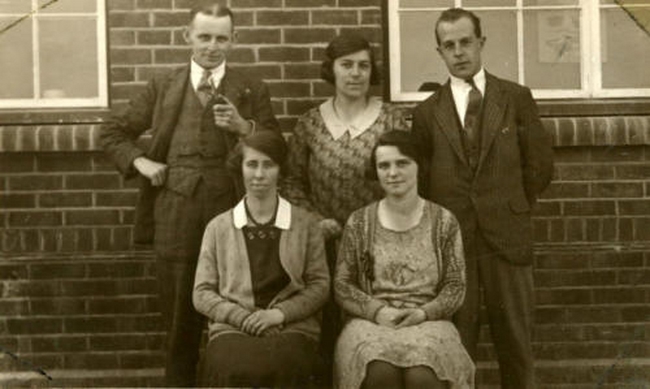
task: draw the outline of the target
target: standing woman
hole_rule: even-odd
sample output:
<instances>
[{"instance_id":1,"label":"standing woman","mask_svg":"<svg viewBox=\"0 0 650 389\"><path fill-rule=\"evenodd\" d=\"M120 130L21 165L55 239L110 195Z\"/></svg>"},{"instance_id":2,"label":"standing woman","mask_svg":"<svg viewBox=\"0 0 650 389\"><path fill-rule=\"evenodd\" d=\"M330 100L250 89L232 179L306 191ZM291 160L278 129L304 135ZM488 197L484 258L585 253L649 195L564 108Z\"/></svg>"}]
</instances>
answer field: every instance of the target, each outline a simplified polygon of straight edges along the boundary
<instances>
[{"instance_id":1,"label":"standing woman","mask_svg":"<svg viewBox=\"0 0 650 389\"><path fill-rule=\"evenodd\" d=\"M376 97L369 96L369 86L378 84L380 77L372 49L368 41L356 35L339 35L330 42L325 52L326 57L321 68L321 77L335 87L335 95L300 117L289 142L288 174L283 186L283 193L289 200L319 214L321 227L327 240L326 246L328 263L333 270L337 250L336 245L344 224L351 212L381 197L381 190L376 183L367 179L365 174L371 150L381 134L392 129L409 130L409 126L400 110ZM325 377L329 378L334 344L340 328L339 311L334 302L330 301L324 308L322 350L326 367Z\"/></svg>"},{"instance_id":2,"label":"standing woman","mask_svg":"<svg viewBox=\"0 0 650 389\"><path fill-rule=\"evenodd\" d=\"M474 383L474 364L462 344L459 335L450 318L462 303L465 291L465 269L461 236L457 220L448 210L418 196L418 171L421 161L416 140L408 132L392 131L382 135L371 156L370 175L376 176L385 194L384 198L354 212L346 224L341 243L334 279L334 293L337 301L349 318L337 342L335 358L336 382L340 389L365 388L426 388L471 389Z\"/></svg>"},{"instance_id":3,"label":"standing woman","mask_svg":"<svg viewBox=\"0 0 650 389\"><path fill-rule=\"evenodd\" d=\"M317 352L320 330L320 309L328 298L330 277L326 262L322 234L315 217L278 196L277 183L286 154L286 145L282 135L267 131L256 133L242 140L228 166L243 177L246 195L234 208L214 218L206 227L196 272L193 297L194 307L209 319L209 341L206 351L203 386L236 386L307 387L312 379L318 359Z\"/></svg>"}]
</instances>

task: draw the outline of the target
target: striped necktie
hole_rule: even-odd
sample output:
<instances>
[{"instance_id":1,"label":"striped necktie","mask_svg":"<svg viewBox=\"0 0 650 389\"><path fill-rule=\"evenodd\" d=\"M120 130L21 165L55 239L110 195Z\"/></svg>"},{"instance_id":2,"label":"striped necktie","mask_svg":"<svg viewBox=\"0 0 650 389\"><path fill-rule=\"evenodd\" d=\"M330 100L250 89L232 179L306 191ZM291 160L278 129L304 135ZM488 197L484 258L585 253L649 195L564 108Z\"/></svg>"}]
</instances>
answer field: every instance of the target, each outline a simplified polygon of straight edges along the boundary
<instances>
[{"instance_id":1,"label":"striped necktie","mask_svg":"<svg viewBox=\"0 0 650 389\"><path fill-rule=\"evenodd\" d=\"M210 70L205 69L201 78L197 86L196 92L199 99L204 107L212 96L212 87L209 81L211 76Z\"/></svg>"},{"instance_id":2,"label":"striped necktie","mask_svg":"<svg viewBox=\"0 0 650 389\"><path fill-rule=\"evenodd\" d=\"M478 160L478 154L479 143L478 139L480 116L482 101L482 96L473 79L472 78L465 80L471 87L468 96L468 102L463 125L463 136L468 160L472 168L476 168Z\"/></svg>"}]
</instances>

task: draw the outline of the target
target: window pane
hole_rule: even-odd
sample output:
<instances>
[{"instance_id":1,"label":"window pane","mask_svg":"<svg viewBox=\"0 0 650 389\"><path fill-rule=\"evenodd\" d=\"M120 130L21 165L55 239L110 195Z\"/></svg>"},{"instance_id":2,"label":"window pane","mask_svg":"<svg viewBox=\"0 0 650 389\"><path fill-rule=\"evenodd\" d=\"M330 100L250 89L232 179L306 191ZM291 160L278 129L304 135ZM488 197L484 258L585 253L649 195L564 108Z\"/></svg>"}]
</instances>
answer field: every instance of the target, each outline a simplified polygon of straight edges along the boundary
<instances>
[{"instance_id":1,"label":"window pane","mask_svg":"<svg viewBox=\"0 0 650 389\"><path fill-rule=\"evenodd\" d=\"M48 0L38 0L39 7L44 7L38 12L47 13L76 13L81 12L92 13L96 12L96 1L82 0L60 0L56 1Z\"/></svg>"},{"instance_id":2,"label":"window pane","mask_svg":"<svg viewBox=\"0 0 650 389\"><path fill-rule=\"evenodd\" d=\"M486 38L486 43L482 52L483 63L488 71L500 77L514 81L518 81L517 31L516 13L513 11L480 11L475 14L481 19L482 33Z\"/></svg>"},{"instance_id":3,"label":"window pane","mask_svg":"<svg viewBox=\"0 0 650 389\"><path fill-rule=\"evenodd\" d=\"M580 89L581 85L580 66L581 57L580 48L580 15L578 10L555 10L551 11L528 11L524 13L524 50L525 84L531 88L544 89Z\"/></svg>"},{"instance_id":4,"label":"window pane","mask_svg":"<svg viewBox=\"0 0 650 389\"><path fill-rule=\"evenodd\" d=\"M13 13L26 14L31 11L31 0L0 0L0 14Z\"/></svg>"},{"instance_id":5,"label":"window pane","mask_svg":"<svg viewBox=\"0 0 650 389\"><path fill-rule=\"evenodd\" d=\"M627 12L620 8L609 8L601 11L601 50L602 72L602 88L646 88L650 87L650 37L631 17ZM650 7L634 8L634 12L650 12Z\"/></svg>"},{"instance_id":6,"label":"window pane","mask_svg":"<svg viewBox=\"0 0 650 389\"><path fill-rule=\"evenodd\" d=\"M43 18L39 23L41 49L40 53L41 69L41 85L42 97L66 98L93 97L98 96L98 78L96 22L93 18L78 19L66 18Z\"/></svg>"},{"instance_id":7,"label":"window pane","mask_svg":"<svg viewBox=\"0 0 650 389\"><path fill-rule=\"evenodd\" d=\"M516 6L516 0L463 0L462 5L464 7L491 7L496 6L511 7Z\"/></svg>"},{"instance_id":8,"label":"window pane","mask_svg":"<svg viewBox=\"0 0 650 389\"><path fill-rule=\"evenodd\" d=\"M401 9L402 8L449 8L454 6L454 0L401 0L399 5Z\"/></svg>"},{"instance_id":9,"label":"window pane","mask_svg":"<svg viewBox=\"0 0 650 389\"><path fill-rule=\"evenodd\" d=\"M442 82L447 78L447 72L444 63L436 51L436 46L434 31L435 22L439 16L440 12L406 12L400 14L401 60L400 58L401 70L402 90L410 92L417 91L423 82Z\"/></svg>"},{"instance_id":10,"label":"window pane","mask_svg":"<svg viewBox=\"0 0 650 389\"><path fill-rule=\"evenodd\" d=\"M0 98L33 98L33 68L32 45L32 19L25 19L0 35ZM3 28L14 22L17 18L0 18L0 28Z\"/></svg>"},{"instance_id":11,"label":"window pane","mask_svg":"<svg viewBox=\"0 0 650 389\"><path fill-rule=\"evenodd\" d=\"M523 4L524 7L529 6L558 6L575 5L579 5L579 0L524 0Z\"/></svg>"}]
</instances>

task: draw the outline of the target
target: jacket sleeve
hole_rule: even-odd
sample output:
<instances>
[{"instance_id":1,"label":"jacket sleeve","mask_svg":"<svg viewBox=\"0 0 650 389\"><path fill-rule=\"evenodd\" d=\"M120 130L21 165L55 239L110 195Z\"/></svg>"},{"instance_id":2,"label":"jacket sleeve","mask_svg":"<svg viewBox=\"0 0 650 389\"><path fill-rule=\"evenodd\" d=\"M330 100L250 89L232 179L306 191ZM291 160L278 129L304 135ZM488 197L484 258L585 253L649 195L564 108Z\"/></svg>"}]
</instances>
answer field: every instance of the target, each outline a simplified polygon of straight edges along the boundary
<instances>
[{"instance_id":1,"label":"jacket sleeve","mask_svg":"<svg viewBox=\"0 0 650 389\"><path fill-rule=\"evenodd\" d=\"M309 131L308 119L304 116L299 118L293 133L288 142L288 153L286 165L286 169L287 173L281 184L281 189L283 196L287 198L290 202L317 215L320 220L326 218L317 212L310 196L309 169L310 149L307 140L307 135Z\"/></svg>"},{"instance_id":2,"label":"jacket sleeve","mask_svg":"<svg viewBox=\"0 0 650 389\"><path fill-rule=\"evenodd\" d=\"M226 323L231 325L239 329L244 320L250 313L248 310L236 303L222 297L219 293L219 281L217 249L218 243L217 227L216 223L212 222L207 227L204 234L196 270L194 286L192 298L195 309L199 312L215 322Z\"/></svg>"},{"instance_id":3,"label":"jacket sleeve","mask_svg":"<svg viewBox=\"0 0 650 389\"><path fill-rule=\"evenodd\" d=\"M151 127L154 109L158 92L155 79L151 79L143 91L130 100L129 104L121 113L112 115L109 119L106 124L101 127L99 137L100 143L104 150L114 162L121 173L128 177L137 174L132 164L136 158L145 154L145 152L136 146L135 141L140 135Z\"/></svg>"},{"instance_id":4,"label":"jacket sleeve","mask_svg":"<svg viewBox=\"0 0 650 389\"><path fill-rule=\"evenodd\" d=\"M423 305L422 308L427 314L427 319L431 321L447 319L451 319L452 315L459 309L463 302L466 289L465 263L462 240L459 224L451 213L447 211L443 218L444 225L441 238L433 246L442 245L441 249L443 265L443 277L440 283L438 295L431 301Z\"/></svg>"},{"instance_id":5,"label":"jacket sleeve","mask_svg":"<svg viewBox=\"0 0 650 389\"><path fill-rule=\"evenodd\" d=\"M529 204L534 204L537 198L548 185L552 179L553 169L553 161L552 138L546 131L543 126L539 117L536 104L529 89L523 87L522 95L517 98L518 108L517 116L523 175L523 182L524 188Z\"/></svg>"},{"instance_id":6,"label":"jacket sleeve","mask_svg":"<svg viewBox=\"0 0 650 389\"><path fill-rule=\"evenodd\" d=\"M358 266L359 262L357 256L361 253L363 229L357 230L361 223L351 223L352 219L358 215L356 213L351 216L346 225L341 239L335 272L334 281L334 295L336 301L342 309L351 315L365 319L374 323L377 312L386 304L380 300L375 298L362 289L358 283L360 270Z\"/></svg>"},{"instance_id":7,"label":"jacket sleeve","mask_svg":"<svg viewBox=\"0 0 650 389\"><path fill-rule=\"evenodd\" d=\"M255 95L253 99L252 115L257 127L255 128L258 130L271 130L279 132L280 128L278 122L273 113L269 91L267 85L260 81L257 86Z\"/></svg>"},{"instance_id":8,"label":"jacket sleeve","mask_svg":"<svg viewBox=\"0 0 650 389\"><path fill-rule=\"evenodd\" d=\"M429 192L429 167L431 166L432 154L430 130L427 125L426 119L421 106L417 106L413 111L412 118L411 132L415 137L420 148L419 150L422 160L422 166L419 166L418 173L418 193L424 198L431 200Z\"/></svg>"},{"instance_id":9,"label":"jacket sleeve","mask_svg":"<svg viewBox=\"0 0 650 389\"><path fill-rule=\"evenodd\" d=\"M326 302L329 296L330 290L330 275L326 260L323 235L316 221L309 222L307 237L307 248L306 252L305 265L303 273L304 288L287 299L275 304L273 308L279 308L284 314L286 323L303 320L315 314Z\"/></svg>"}]
</instances>

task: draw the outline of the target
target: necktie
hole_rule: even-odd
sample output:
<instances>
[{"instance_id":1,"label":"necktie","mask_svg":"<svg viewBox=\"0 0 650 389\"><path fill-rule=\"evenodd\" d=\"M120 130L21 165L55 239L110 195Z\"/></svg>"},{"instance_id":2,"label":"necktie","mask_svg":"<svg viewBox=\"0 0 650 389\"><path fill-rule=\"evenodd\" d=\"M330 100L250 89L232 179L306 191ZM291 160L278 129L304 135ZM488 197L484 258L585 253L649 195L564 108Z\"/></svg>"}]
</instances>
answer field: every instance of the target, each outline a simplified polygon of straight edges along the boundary
<instances>
[{"instance_id":1,"label":"necktie","mask_svg":"<svg viewBox=\"0 0 650 389\"><path fill-rule=\"evenodd\" d=\"M478 141L479 121L482 101L482 97L481 93L476 86L472 78L465 81L471 86L468 97L468 103L465 115L464 122L463 135L467 156L471 167L475 168L478 161Z\"/></svg>"},{"instance_id":2,"label":"necktie","mask_svg":"<svg viewBox=\"0 0 650 389\"><path fill-rule=\"evenodd\" d=\"M206 69L203 73L202 77L198 83L196 93L203 106L205 106L212 96L212 87L209 81L211 76L211 72Z\"/></svg>"}]
</instances>

